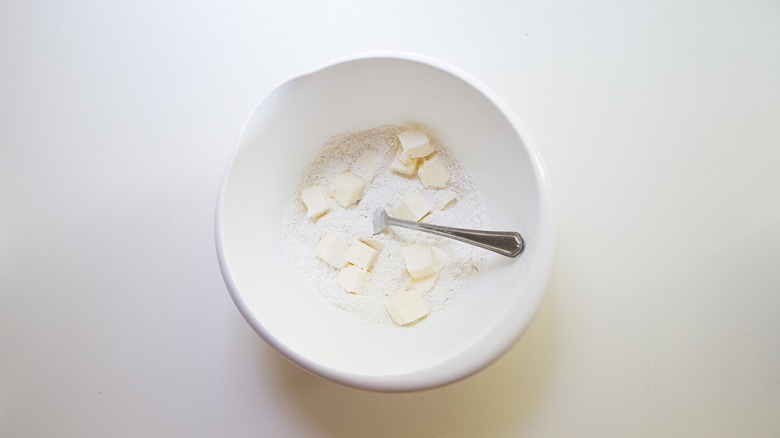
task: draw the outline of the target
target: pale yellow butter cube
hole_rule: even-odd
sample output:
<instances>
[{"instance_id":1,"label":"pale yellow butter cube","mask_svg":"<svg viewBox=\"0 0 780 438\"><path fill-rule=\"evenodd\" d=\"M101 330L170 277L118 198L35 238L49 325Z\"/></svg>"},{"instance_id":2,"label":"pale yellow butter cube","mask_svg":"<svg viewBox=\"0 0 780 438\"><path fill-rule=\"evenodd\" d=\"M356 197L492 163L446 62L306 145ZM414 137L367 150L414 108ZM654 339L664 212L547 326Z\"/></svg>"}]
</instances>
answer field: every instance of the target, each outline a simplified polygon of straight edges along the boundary
<instances>
[{"instance_id":1,"label":"pale yellow butter cube","mask_svg":"<svg viewBox=\"0 0 780 438\"><path fill-rule=\"evenodd\" d=\"M436 207L441 210L447 207L457 200L457 196L451 191L447 191L436 203Z\"/></svg>"},{"instance_id":2,"label":"pale yellow butter cube","mask_svg":"<svg viewBox=\"0 0 780 438\"><path fill-rule=\"evenodd\" d=\"M442 188L446 185L450 177L450 173L446 166L441 161L436 154L426 159L425 159L418 169L418 176L422 184L427 187Z\"/></svg>"},{"instance_id":3,"label":"pale yellow butter cube","mask_svg":"<svg viewBox=\"0 0 780 438\"><path fill-rule=\"evenodd\" d=\"M412 279L409 283L407 290L415 290L423 292L428 291L433 287L438 276L438 272L433 275L417 280Z\"/></svg>"},{"instance_id":4,"label":"pale yellow butter cube","mask_svg":"<svg viewBox=\"0 0 780 438\"><path fill-rule=\"evenodd\" d=\"M403 248L402 251L407 270L413 280L420 280L435 275L438 271L434 253L430 242L421 242Z\"/></svg>"},{"instance_id":5,"label":"pale yellow butter cube","mask_svg":"<svg viewBox=\"0 0 780 438\"><path fill-rule=\"evenodd\" d=\"M417 172L419 162L419 158L412 157L405 153L402 147L399 147L395 157L390 166L392 170L400 174L408 176L414 176Z\"/></svg>"},{"instance_id":6,"label":"pale yellow butter cube","mask_svg":"<svg viewBox=\"0 0 780 438\"><path fill-rule=\"evenodd\" d=\"M365 184L360 178L350 171L347 170L336 177L329 186L327 194L343 207L348 207L356 203L360 199Z\"/></svg>"},{"instance_id":7,"label":"pale yellow butter cube","mask_svg":"<svg viewBox=\"0 0 780 438\"><path fill-rule=\"evenodd\" d=\"M345 243L336 233L328 233L323 236L314 247L314 254L322 260L335 268L340 269L346 265L345 254L348 246Z\"/></svg>"},{"instance_id":8,"label":"pale yellow butter cube","mask_svg":"<svg viewBox=\"0 0 780 438\"><path fill-rule=\"evenodd\" d=\"M321 186L316 185L305 189L301 191L301 198L307 209L308 217L314 219L328 212L330 207L325 191Z\"/></svg>"},{"instance_id":9,"label":"pale yellow butter cube","mask_svg":"<svg viewBox=\"0 0 780 438\"><path fill-rule=\"evenodd\" d=\"M364 269L352 264L348 264L338 273L336 280L338 284L348 292L353 293L359 293L363 291L367 282L370 280L370 273Z\"/></svg>"},{"instance_id":10,"label":"pale yellow butter cube","mask_svg":"<svg viewBox=\"0 0 780 438\"><path fill-rule=\"evenodd\" d=\"M427 304L423 295L420 291L412 290L390 297L385 306L392 320L399 325L405 325L416 321L430 314L431 309Z\"/></svg>"},{"instance_id":11,"label":"pale yellow butter cube","mask_svg":"<svg viewBox=\"0 0 780 438\"><path fill-rule=\"evenodd\" d=\"M431 154L434 150L427 135L424 132L421 126L416 126L416 127L406 130L398 134L398 138L405 153L409 156L415 158L425 157Z\"/></svg>"},{"instance_id":12,"label":"pale yellow butter cube","mask_svg":"<svg viewBox=\"0 0 780 438\"><path fill-rule=\"evenodd\" d=\"M430 205L424 196L417 190L413 190L402 197L399 204L393 209L393 216L398 218L410 220L414 221L418 221L424 217L430 210Z\"/></svg>"},{"instance_id":13,"label":"pale yellow butter cube","mask_svg":"<svg viewBox=\"0 0 780 438\"><path fill-rule=\"evenodd\" d=\"M345 257L346 261L366 270L370 270L377 258L378 254L377 250L365 243L359 240L355 240L349 247L346 252Z\"/></svg>"}]
</instances>

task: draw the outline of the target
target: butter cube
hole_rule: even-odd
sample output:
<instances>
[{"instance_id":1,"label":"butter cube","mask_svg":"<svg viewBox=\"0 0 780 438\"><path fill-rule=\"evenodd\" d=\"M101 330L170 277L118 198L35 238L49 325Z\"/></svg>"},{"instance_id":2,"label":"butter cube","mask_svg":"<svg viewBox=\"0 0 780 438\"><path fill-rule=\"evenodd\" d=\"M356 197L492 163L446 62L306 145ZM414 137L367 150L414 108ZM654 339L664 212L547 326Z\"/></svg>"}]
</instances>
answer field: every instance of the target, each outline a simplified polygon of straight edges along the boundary
<instances>
[{"instance_id":1,"label":"butter cube","mask_svg":"<svg viewBox=\"0 0 780 438\"><path fill-rule=\"evenodd\" d=\"M402 197L400 202L393 210L393 216L398 218L410 220L414 221L418 221L424 217L430 210L430 205L423 195L417 190L413 190Z\"/></svg>"},{"instance_id":2,"label":"butter cube","mask_svg":"<svg viewBox=\"0 0 780 438\"><path fill-rule=\"evenodd\" d=\"M430 290L434 285L438 275L435 273L434 275L418 280L411 279L407 288L409 290L415 290L423 292Z\"/></svg>"},{"instance_id":3,"label":"butter cube","mask_svg":"<svg viewBox=\"0 0 780 438\"><path fill-rule=\"evenodd\" d=\"M364 182L352 172L347 170L336 177L329 186L327 194L332 198L340 205L345 208L354 204L360 199L364 186Z\"/></svg>"},{"instance_id":4,"label":"butter cube","mask_svg":"<svg viewBox=\"0 0 780 438\"><path fill-rule=\"evenodd\" d=\"M412 157L405 153L402 147L399 147L395 157L390 166L392 170L400 174L408 176L414 176L417 172L419 162L419 158Z\"/></svg>"},{"instance_id":5,"label":"butter cube","mask_svg":"<svg viewBox=\"0 0 780 438\"><path fill-rule=\"evenodd\" d=\"M425 157L432 153L434 149L427 136L420 125L416 127L406 130L398 134L398 138L405 153L409 156L414 158Z\"/></svg>"},{"instance_id":6,"label":"butter cube","mask_svg":"<svg viewBox=\"0 0 780 438\"><path fill-rule=\"evenodd\" d=\"M436 207L441 210L445 208L457 200L456 194L451 191L448 191L444 193L443 197L439 199L436 203Z\"/></svg>"},{"instance_id":7,"label":"butter cube","mask_svg":"<svg viewBox=\"0 0 780 438\"><path fill-rule=\"evenodd\" d=\"M348 292L353 293L358 293L363 291L367 282L370 280L370 273L364 269L352 264L347 264L339 273L336 280L338 284Z\"/></svg>"},{"instance_id":8,"label":"butter cube","mask_svg":"<svg viewBox=\"0 0 780 438\"><path fill-rule=\"evenodd\" d=\"M308 217L314 219L328 212L330 207L325 191L321 186L316 185L305 189L301 191L301 198L307 209Z\"/></svg>"},{"instance_id":9,"label":"butter cube","mask_svg":"<svg viewBox=\"0 0 780 438\"><path fill-rule=\"evenodd\" d=\"M314 247L314 254L322 260L335 268L340 269L346 265L345 254L347 247L341 238L335 233L328 233L323 236Z\"/></svg>"},{"instance_id":10,"label":"butter cube","mask_svg":"<svg viewBox=\"0 0 780 438\"><path fill-rule=\"evenodd\" d=\"M349 247L346 252L345 257L346 261L363 269L368 270L372 267L378 255L378 251L367 244L359 240L355 240Z\"/></svg>"},{"instance_id":11,"label":"butter cube","mask_svg":"<svg viewBox=\"0 0 780 438\"><path fill-rule=\"evenodd\" d=\"M428 242L421 242L410 246L406 246L401 250L404 258L407 270L413 280L420 280L438 273L437 265L431 244Z\"/></svg>"},{"instance_id":12,"label":"butter cube","mask_svg":"<svg viewBox=\"0 0 780 438\"><path fill-rule=\"evenodd\" d=\"M423 161L418 170L418 176L422 184L427 187L442 188L446 185L450 177L450 173L446 167L435 153L433 156Z\"/></svg>"},{"instance_id":13,"label":"butter cube","mask_svg":"<svg viewBox=\"0 0 780 438\"><path fill-rule=\"evenodd\" d=\"M424 297L420 291L413 290L402 293L392 297L384 304L392 320L399 325L405 325L416 321L430 314L431 310L425 301Z\"/></svg>"}]
</instances>

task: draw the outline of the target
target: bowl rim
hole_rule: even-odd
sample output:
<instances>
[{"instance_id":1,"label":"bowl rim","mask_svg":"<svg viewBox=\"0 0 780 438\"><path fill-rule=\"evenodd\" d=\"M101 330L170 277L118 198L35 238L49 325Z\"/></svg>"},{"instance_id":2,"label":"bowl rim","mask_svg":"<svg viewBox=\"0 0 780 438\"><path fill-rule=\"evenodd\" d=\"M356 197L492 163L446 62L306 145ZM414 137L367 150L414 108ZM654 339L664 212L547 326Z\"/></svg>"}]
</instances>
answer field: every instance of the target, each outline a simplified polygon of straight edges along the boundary
<instances>
[{"instance_id":1,"label":"bowl rim","mask_svg":"<svg viewBox=\"0 0 780 438\"><path fill-rule=\"evenodd\" d=\"M229 293L240 313L258 335L289 360L306 371L332 381L356 388L387 392L402 392L426 390L447 385L466 378L484 369L502 357L523 335L535 317L546 293L554 262L555 232L552 192L548 173L534 140L511 108L491 89L463 69L437 58L413 52L384 50L361 52L336 58L324 64L293 76L276 86L257 103L245 118L231 155L220 182L215 210L214 223L216 252L222 276ZM300 79L341 64L372 59L388 59L415 62L435 68L462 80L481 94L501 112L522 140L532 162L532 167L537 173L541 220L540 235L549 243L540 255L542 290L529 310L530 317L519 327L513 325L513 330L503 330L501 340L494 340L488 353L480 355L484 359L472 361L470 365L446 372L438 369L436 374L429 373L386 375L370 375L347 372L329 367L310 360L287 346L267 330L248 307L234 279L224 244L223 227L223 209L227 185L235 160L241 149L241 141L253 116L269 97L281 88Z\"/></svg>"}]
</instances>

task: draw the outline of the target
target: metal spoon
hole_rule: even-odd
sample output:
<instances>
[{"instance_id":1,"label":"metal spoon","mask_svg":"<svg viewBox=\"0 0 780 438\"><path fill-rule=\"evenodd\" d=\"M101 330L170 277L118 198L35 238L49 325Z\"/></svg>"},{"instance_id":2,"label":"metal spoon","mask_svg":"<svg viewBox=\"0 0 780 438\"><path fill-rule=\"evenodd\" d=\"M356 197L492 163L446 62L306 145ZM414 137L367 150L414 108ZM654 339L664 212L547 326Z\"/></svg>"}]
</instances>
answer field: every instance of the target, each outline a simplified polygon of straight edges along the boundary
<instances>
[{"instance_id":1,"label":"metal spoon","mask_svg":"<svg viewBox=\"0 0 780 438\"><path fill-rule=\"evenodd\" d=\"M380 208L374 214L373 223L374 235L385 229L388 225L417 230L457 240L495 252L508 257L516 257L524 250L524 240L518 232L509 232L474 230L437 225L395 218L388 215L384 209Z\"/></svg>"}]
</instances>

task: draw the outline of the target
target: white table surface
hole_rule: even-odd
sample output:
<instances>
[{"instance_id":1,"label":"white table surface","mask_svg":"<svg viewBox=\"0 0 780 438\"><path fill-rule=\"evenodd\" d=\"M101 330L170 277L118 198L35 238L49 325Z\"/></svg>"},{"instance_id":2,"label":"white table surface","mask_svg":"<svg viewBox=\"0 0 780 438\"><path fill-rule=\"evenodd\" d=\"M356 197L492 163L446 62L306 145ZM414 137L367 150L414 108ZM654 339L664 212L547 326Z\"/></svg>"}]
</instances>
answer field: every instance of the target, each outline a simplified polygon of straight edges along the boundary
<instances>
[{"instance_id":1,"label":"white table surface","mask_svg":"<svg viewBox=\"0 0 780 438\"><path fill-rule=\"evenodd\" d=\"M780 104L780 2L760 1L413 2L138 1L134 2L9 0L0 3L0 437L325 437L348 436L387 437L780 437ZM298 369L260 339L241 318L223 284L214 248L213 215L219 182L245 117L268 92L291 76L351 53L381 49L414 51L440 58L473 73L506 100L534 136L552 178L558 227L557 260L544 304L526 336L502 359L474 377L440 389L408 394L380 394L339 386Z\"/></svg>"}]
</instances>

